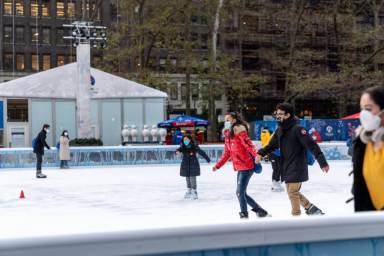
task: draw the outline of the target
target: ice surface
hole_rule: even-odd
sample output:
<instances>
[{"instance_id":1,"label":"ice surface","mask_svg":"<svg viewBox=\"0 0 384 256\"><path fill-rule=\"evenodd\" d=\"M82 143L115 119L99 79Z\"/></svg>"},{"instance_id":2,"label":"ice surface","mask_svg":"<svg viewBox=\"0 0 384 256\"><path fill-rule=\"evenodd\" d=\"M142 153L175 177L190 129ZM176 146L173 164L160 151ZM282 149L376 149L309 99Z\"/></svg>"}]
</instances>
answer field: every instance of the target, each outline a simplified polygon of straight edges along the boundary
<instances>
[{"instance_id":1,"label":"ice surface","mask_svg":"<svg viewBox=\"0 0 384 256\"><path fill-rule=\"evenodd\" d=\"M8 170L2 169L0 173L0 239L7 238L86 233L188 226L240 222L238 215L239 207L235 193L236 187L236 174L229 163L214 174L211 170L212 165L201 164L202 174L198 179L199 201L184 200L185 186L185 178L179 177L179 165L76 168L66 170L46 169L42 171L48 175L48 179L36 179L34 169ZM329 216L347 215L353 212L353 204L345 204L345 200L351 197L350 193L352 178L347 176L352 167L349 161L330 161L331 171L327 174L323 173L317 164L310 167L310 181L303 184L302 191L309 200L318 206ZM290 219L290 205L286 193L271 192L271 164L263 164L263 172L252 177L248 192L256 201L273 215L272 219ZM26 199L19 199L20 190L24 191ZM250 214L250 221L263 221ZM299 218L309 218L304 214Z\"/></svg>"}]
</instances>

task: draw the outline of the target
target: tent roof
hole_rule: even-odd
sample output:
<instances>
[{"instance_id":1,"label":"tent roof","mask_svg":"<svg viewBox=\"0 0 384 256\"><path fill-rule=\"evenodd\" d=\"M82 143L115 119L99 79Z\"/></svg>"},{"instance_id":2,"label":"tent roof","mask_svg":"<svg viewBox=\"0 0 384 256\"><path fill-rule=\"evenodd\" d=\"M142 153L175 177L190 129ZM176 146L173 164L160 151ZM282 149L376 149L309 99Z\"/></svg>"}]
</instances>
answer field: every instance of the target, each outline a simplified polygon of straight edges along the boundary
<instances>
[{"instance_id":1,"label":"tent roof","mask_svg":"<svg viewBox=\"0 0 384 256\"><path fill-rule=\"evenodd\" d=\"M66 65L20 78L9 81L4 83L0 83L0 97L43 98L52 98L75 99L76 85L76 77L77 63L72 63ZM97 69L91 68L91 74L95 79L95 84L94 86L96 93L91 96L95 99L100 98L166 98L167 94L163 92L143 85L114 75L102 71Z\"/></svg>"}]
</instances>

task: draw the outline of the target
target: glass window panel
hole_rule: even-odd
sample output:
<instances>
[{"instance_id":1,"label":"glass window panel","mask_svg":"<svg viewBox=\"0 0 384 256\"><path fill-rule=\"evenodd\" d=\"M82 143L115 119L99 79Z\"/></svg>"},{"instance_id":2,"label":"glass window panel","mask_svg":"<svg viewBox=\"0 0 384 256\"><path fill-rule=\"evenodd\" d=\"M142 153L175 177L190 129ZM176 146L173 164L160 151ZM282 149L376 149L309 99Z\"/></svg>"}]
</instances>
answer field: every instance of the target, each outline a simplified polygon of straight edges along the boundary
<instances>
[{"instance_id":1,"label":"glass window panel","mask_svg":"<svg viewBox=\"0 0 384 256\"><path fill-rule=\"evenodd\" d=\"M49 44L50 42L50 28L43 28L43 37L42 39L44 44Z\"/></svg>"},{"instance_id":2,"label":"glass window panel","mask_svg":"<svg viewBox=\"0 0 384 256\"><path fill-rule=\"evenodd\" d=\"M56 3L56 16L59 17L63 17L65 16L64 1L58 0Z\"/></svg>"},{"instance_id":3,"label":"glass window panel","mask_svg":"<svg viewBox=\"0 0 384 256\"><path fill-rule=\"evenodd\" d=\"M30 4L31 8L31 13L30 15L34 17L38 16L38 1L36 0L31 0Z\"/></svg>"},{"instance_id":4,"label":"glass window panel","mask_svg":"<svg viewBox=\"0 0 384 256\"><path fill-rule=\"evenodd\" d=\"M8 71L13 70L13 54L11 53L5 53L3 56L3 64L4 70Z\"/></svg>"},{"instance_id":5,"label":"glass window panel","mask_svg":"<svg viewBox=\"0 0 384 256\"><path fill-rule=\"evenodd\" d=\"M8 99L7 102L7 115L8 121L13 122L28 122L28 100L26 99Z\"/></svg>"},{"instance_id":6,"label":"glass window panel","mask_svg":"<svg viewBox=\"0 0 384 256\"><path fill-rule=\"evenodd\" d=\"M16 15L23 16L24 14L24 1L22 0L17 0L15 4L16 4Z\"/></svg>"},{"instance_id":7,"label":"glass window panel","mask_svg":"<svg viewBox=\"0 0 384 256\"><path fill-rule=\"evenodd\" d=\"M68 8L67 9L67 13L68 17L75 17L76 11L75 7L75 3L68 2L70 3L67 3Z\"/></svg>"},{"instance_id":8,"label":"glass window panel","mask_svg":"<svg viewBox=\"0 0 384 256\"><path fill-rule=\"evenodd\" d=\"M51 56L49 55L43 55L43 70L46 70L50 69L51 65Z\"/></svg>"},{"instance_id":9,"label":"glass window panel","mask_svg":"<svg viewBox=\"0 0 384 256\"><path fill-rule=\"evenodd\" d=\"M64 55L57 55L57 66L61 66L65 64L65 59Z\"/></svg>"},{"instance_id":10,"label":"glass window panel","mask_svg":"<svg viewBox=\"0 0 384 256\"><path fill-rule=\"evenodd\" d=\"M46 17L50 16L50 0L42 0L42 16Z\"/></svg>"},{"instance_id":11,"label":"glass window panel","mask_svg":"<svg viewBox=\"0 0 384 256\"><path fill-rule=\"evenodd\" d=\"M39 62L38 55L32 55L32 70L34 71L38 71L39 69Z\"/></svg>"},{"instance_id":12,"label":"glass window panel","mask_svg":"<svg viewBox=\"0 0 384 256\"><path fill-rule=\"evenodd\" d=\"M12 43L13 41L12 36L13 38L13 30L11 26L4 26L4 42L7 43Z\"/></svg>"},{"instance_id":13,"label":"glass window panel","mask_svg":"<svg viewBox=\"0 0 384 256\"><path fill-rule=\"evenodd\" d=\"M62 29L57 29L56 38L56 43L59 44L64 44L64 38L63 40L64 34L64 30Z\"/></svg>"},{"instance_id":14,"label":"glass window panel","mask_svg":"<svg viewBox=\"0 0 384 256\"><path fill-rule=\"evenodd\" d=\"M48 124L52 127L53 122L52 121L52 104L51 100L44 100L32 99L31 110L31 115L30 117L32 129L32 138L36 137L41 130L43 125L44 124ZM47 141L48 145L53 146L54 146L52 142L53 142L52 137L53 132L50 132L47 136Z\"/></svg>"},{"instance_id":15,"label":"glass window panel","mask_svg":"<svg viewBox=\"0 0 384 256\"><path fill-rule=\"evenodd\" d=\"M12 15L13 11L12 10L12 0L5 0L4 3L4 14L7 15Z\"/></svg>"},{"instance_id":16,"label":"glass window panel","mask_svg":"<svg viewBox=\"0 0 384 256\"><path fill-rule=\"evenodd\" d=\"M24 27L16 27L16 42L19 43L24 43Z\"/></svg>"},{"instance_id":17,"label":"glass window panel","mask_svg":"<svg viewBox=\"0 0 384 256\"><path fill-rule=\"evenodd\" d=\"M31 41L34 42L38 42L39 38L39 36L38 29L36 28L31 28Z\"/></svg>"},{"instance_id":18,"label":"glass window panel","mask_svg":"<svg viewBox=\"0 0 384 256\"><path fill-rule=\"evenodd\" d=\"M23 71L25 68L24 55L22 54L17 54L16 57L16 69L19 71Z\"/></svg>"}]
</instances>

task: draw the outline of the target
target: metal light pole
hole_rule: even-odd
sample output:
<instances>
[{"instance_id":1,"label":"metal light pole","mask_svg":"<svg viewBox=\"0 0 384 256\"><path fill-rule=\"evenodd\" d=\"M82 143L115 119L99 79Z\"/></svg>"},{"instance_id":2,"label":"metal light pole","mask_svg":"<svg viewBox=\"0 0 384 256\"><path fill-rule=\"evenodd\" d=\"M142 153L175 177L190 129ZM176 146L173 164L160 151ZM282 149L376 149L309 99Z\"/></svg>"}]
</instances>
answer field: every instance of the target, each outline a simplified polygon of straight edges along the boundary
<instances>
[{"instance_id":1,"label":"metal light pole","mask_svg":"<svg viewBox=\"0 0 384 256\"><path fill-rule=\"evenodd\" d=\"M89 22L73 22L75 23L62 25L65 27L72 29L71 36L66 36L62 38L73 41L73 46L76 47L77 56L76 89L76 107L77 129L77 138L89 138L92 136L91 129L91 75L90 71L91 55L90 49L91 45L96 48L97 47L105 48L106 44L106 27L102 26L94 26Z\"/></svg>"}]
</instances>

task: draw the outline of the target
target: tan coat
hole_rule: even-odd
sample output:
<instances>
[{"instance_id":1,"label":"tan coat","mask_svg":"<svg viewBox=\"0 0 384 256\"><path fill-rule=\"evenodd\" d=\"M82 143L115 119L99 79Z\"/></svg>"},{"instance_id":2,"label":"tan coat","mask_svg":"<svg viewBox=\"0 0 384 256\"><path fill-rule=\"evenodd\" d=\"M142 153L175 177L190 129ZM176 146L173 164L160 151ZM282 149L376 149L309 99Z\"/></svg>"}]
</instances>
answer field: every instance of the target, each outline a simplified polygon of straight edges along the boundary
<instances>
[{"instance_id":1,"label":"tan coat","mask_svg":"<svg viewBox=\"0 0 384 256\"><path fill-rule=\"evenodd\" d=\"M69 143L69 139L67 137L63 136L61 136L60 139L60 147L59 154L60 160L70 160L70 154Z\"/></svg>"}]
</instances>

